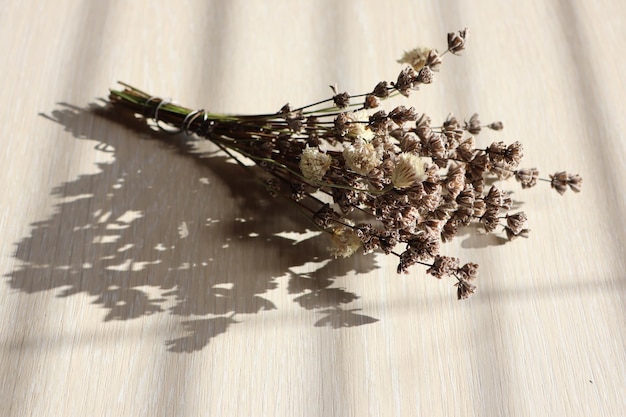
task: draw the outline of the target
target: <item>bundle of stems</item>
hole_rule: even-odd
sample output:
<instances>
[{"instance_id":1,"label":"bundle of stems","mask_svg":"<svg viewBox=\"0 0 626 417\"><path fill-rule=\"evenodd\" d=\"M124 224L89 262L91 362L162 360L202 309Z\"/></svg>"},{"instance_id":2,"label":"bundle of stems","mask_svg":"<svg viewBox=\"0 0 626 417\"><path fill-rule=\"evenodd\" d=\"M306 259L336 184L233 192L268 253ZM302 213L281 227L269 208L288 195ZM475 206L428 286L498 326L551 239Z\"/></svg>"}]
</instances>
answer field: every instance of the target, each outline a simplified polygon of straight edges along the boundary
<instances>
[{"instance_id":1,"label":"bundle of stems","mask_svg":"<svg viewBox=\"0 0 626 417\"><path fill-rule=\"evenodd\" d=\"M452 240L460 229L474 223L487 233L503 232L508 240L528 235L525 212L510 213L512 202L509 193L492 184L496 180L516 179L526 189L543 180L562 195L568 188L578 192L583 181L578 175L559 172L541 179L536 168L519 168L523 153L522 144L497 142L479 148L475 138L483 129L502 130L502 123L498 122L482 125L476 113L462 123L450 114L440 126L433 126L428 116L401 105L387 112L378 109L384 100L397 95L408 96L420 86L432 82L446 55L456 55L465 49L468 30L448 33L446 50L441 54L435 49L419 48L406 52L399 62L406 65L394 82L380 81L370 92L352 96L333 87L333 96L325 100L297 108L286 104L278 112L255 115L227 115L186 108L123 83L123 90L110 90L110 103L116 109L133 113L153 122L161 129L174 133L183 133L208 139L247 170L251 168L244 160L251 160L263 170L259 177L270 195L287 198L322 231L327 232L331 239L330 253L336 257L348 257L359 251L368 253L378 250L398 257L397 273L407 273L410 266L417 264L425 266L427 273L438 278L453 277L458 297L463 300L474 292L478 266L470 261L462 265L458 258L440 254L440 244Z\"/></svg>"}]
</instances>

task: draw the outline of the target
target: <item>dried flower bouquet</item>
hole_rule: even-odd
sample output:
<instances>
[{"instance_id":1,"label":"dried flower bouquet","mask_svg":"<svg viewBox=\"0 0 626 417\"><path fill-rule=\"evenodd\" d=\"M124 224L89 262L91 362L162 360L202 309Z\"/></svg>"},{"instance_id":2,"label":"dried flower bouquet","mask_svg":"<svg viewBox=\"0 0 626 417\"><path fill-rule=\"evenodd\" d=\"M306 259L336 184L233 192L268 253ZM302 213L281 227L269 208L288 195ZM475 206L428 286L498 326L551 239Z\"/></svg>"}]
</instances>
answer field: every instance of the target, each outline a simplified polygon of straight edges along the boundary
<instances>
[{"instance_id":1,"label":"dried flower bouquet","mask_svg":"<svg viewBox=\"0 0 626 417\"><path fill-rule=\"evenodd\" d=\"M446 54L457 54L465 48L468 30L448 33L447 50L440 54L436 49L419 48L406 52L400 63L407 64L394 82L380 81L371 92L352 96L333 87L333 97L297 109L287 104L276 113L256 115L225 115L189 109L143 92L126 84L122 91L110 90L110 101L115 109L132 112L153 121L160 129L207 138L245 168L250 168L245 159L254 161L265 172L259 177L272 196L281 196L288 199L332 239L330 251L334 257L348 257L359 251L370 253L377 250L399 257L398 273L407 273L409 267L418 263L426 267L426 272L436 278L453 277L459 300L474 294L478 265L440 254L440 243L452 240L461 228L476 222L487 233L503 232L509 240L528 235L525 212L510 213L512 202L509 193L489 183L514 177L525 188L533 187L540 181L546 181L561 194L569 188L578 193L582 182L578 175L558 172L546 179L540 178L538 169L519 168L522 157L522 144L497 142L478 148L475 137L485 128L497 131L502 130L502 123L481 124L476 114L463 123L450 114L441 126L433 126L428 116L401 105L388 112L378 109L381 102L393 95L407 96L421 85L433 83L433 72L438 71Z\"/></svg>"}]
</instances>

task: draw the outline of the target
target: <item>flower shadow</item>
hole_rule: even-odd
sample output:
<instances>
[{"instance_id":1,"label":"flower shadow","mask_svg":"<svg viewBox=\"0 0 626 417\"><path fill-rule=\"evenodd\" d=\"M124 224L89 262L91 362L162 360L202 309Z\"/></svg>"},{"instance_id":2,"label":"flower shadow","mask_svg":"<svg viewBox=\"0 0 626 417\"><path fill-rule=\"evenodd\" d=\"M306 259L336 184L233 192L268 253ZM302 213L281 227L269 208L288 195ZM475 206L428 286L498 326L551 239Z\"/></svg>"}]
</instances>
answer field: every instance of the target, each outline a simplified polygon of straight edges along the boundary
<instances>
[{"instance_id":1,"label":"flower shadow","mask_svg":"<svg viewBox=\"0 0 626 417\"><path fill-rule=\"evenodd\" d=\"M165 342L171 352L189 352L200 350L235 323L242 322L241 315L258 313L278 308L267 294L279 287L279 278L287 276L289 293L297 296L295 302L309 310L337 309L359 298L349 290L333 288L336 278L352 273L366 273L378 267L373 256L362 256L349 259L330 260L326 249L327 243L324 238L294 239L289 235L308 236L311 226L287 201L270 198L252 175L201 141L148 129L144 122L133 117L121 117L96 104L83 108L61 103L60 108L42 116L61 125L77 139L97 141L96 150L112 154L114 162L98 163L99 173L80 176L53 189L52 194L58 203L49 219L32 224L30 235L17 243L15 254L19 266L7 276L10 287L28 293L55 290L60 298L86 293L104 312L104 321L136 319L147 315L164 314L178 317L186 336ZM303 267L312 263L325 264L307 276L310 286L297 284ZM365 324L361 317L347 315L342 319L347 326ZM317 297L325 302L305 301Z\"/></svg>"}]
</instances>

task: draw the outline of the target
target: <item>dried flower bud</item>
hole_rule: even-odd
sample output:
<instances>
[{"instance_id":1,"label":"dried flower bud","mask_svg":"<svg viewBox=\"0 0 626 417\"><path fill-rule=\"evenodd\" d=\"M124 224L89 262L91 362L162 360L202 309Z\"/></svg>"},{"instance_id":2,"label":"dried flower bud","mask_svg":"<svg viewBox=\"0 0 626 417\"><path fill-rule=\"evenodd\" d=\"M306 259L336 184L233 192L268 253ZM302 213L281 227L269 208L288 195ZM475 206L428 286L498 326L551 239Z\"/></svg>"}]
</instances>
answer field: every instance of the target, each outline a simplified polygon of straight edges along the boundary
<instances>
[{"instance_id":1,"label":"dried flower bud","mask_svg":"<svg viewBox=\"0 0 626 417\"><path fill-rule=\"evenodd\" d=\"M422 181L426 178L425 173L425 165L423 160L419 156L409 153L399 153L395 166L391 176L391 180L395 188L401 189L410 187L416 183Z\"/></svg>"},{"instance_id":2,"label":"dried flower bud","mask_svg":"<svg viewBox=\"0 0 626 417\"><path fill-rule=\"evenodd\" d=\"M418 120L417 119L415 134L421 139L423 144L427 143L433 134L431 126L430 127L431 122L430 118L426 115L422 114Z\"/></svg>"},{"instance_id":3,"label":"dried flower bud","mask_svg":"<svg viewBox=\"0 0 626 417\"><path fill-rule=\"evenodd\" d=\"M434 79L434 75L432 71L429 66L424 66L424 67L420 69L418 74L416 78L416 81L423 84L430 84L432 83Z\"/></svg>"},{"instance_id":4,"label":"dried flower bud","mask_svg":"<svg viewBox=\"0 0 626 417\"><path fill-rule=\"evenodd\" d=\"M287 123L289 127L293 132L298 133L302 130L304 123L304 118L302 110L299 110L294 112L290 112L285 116Z\"/></svg>"},{"instance_id":5,"label":"dried flower bud","mask_svg":"<svg viewBox=\"0 0 626 417\"><path fill-rule=\"evenodd\" d=\"M494 185L493 185L487 194L484 198L485 202L489 208L500 209L502 205L503 201L503 192Z\"/></svg>"},{"instance_id":6,"label":"dried flower bud","mask_svg":"<svg viewBox=\"0 0 626 417\"><path fill-rule=\"evenodd\" d=\"M457 297L459 300L466 299L470 296L475 293L476 287L476 286L464 280L461 280L454 285L457 287Z\"/></svg>"},{"instance_id":7,"label":"dried flower bud","mask_svg":"<svg viewBox=\"0 0 626 417\"><path fill-rule=\"evenodd\" d=\"M550 175L551 183L551 187L555 189L560 194L564 194L567 189L568 181L568 177L567 173L563 171L564 172L558 172L553 175Z\"/></svg>"},{"instance_id":8,"label":"dried flower bud","mask_svg":"<svg viewBox=\"0 0 626 417\"><path fill-rule=\"evenodd\" d=\"M307 146L302 152L299 165L301 171L304 177L311 181L316 182L320 182L330 167L332 162L332 157L325 153L320 152L318 148L312 148Z\"/></svg>"},{"instance_id":9,"label":"dried flower bud","mask_svg":"<svg viewBox=\"0 0 626 417\"><path fill-rule=\"evenodd\" d=\"M396 83L392 86L397 90L404 96L408 97L410 90L413 88L415 77L416 79L415 72L412 67L405 67L401 72L398 77Z\"/></svg>"},{"instance_id":10,"label":"dried flower bud","mask_svg":"<svg viewBox=\"0 0 626 417\"><path fill-rule=\"evenodd\" d=\"M377 97L381 99L385 99L389 97L389 90L388 83L385 81L380 81L375 87L372 93L375 97Z\"/></svg>"},{"instance_id":11,"label":"dried flower bud","mask_svg":"<svg viewBox=\"0 0 626 417\"><path fill-rule=\"evenodd\" d=\"M421 149L421 143L414 135L406 134L399 139L399 145L402 152L405 152L419 154Z\"/></svg>"},{"instance_id":12,"label":"dried flower bud","mask_svg":"<svg viewBox=\"0 0 626 417\"><path fill-rule=\"evenodd\" d=\"M448 50L453 53L456 54L461 51L465 49L465 45L469 32L468 28L464 28L464 29L457 32L448 33Z\"/></svg>"},{"instance_id":13,"label":"dried flower bud","mask_svg":"<svg viewBox=\"0 0 626 417\"><path fill-rule=\"evenodd\" d=\"M339 137L343 137L347 135L349 131L349 126L350 120L346 113L343 112L338 114L334 121L334 124L336 133Z\"/></svg>"},{"instance_id":14,"label":"dried flower bud","mask_svg":"<svg viewBox=\"0 0 626 417\"><path fill-rule=\"evenodd\" d=\"M497 209L489 208L485 213L480 219L480 221L484 228L487 233L495 231L499 223L497 215L498 211Z\"/></svg>"},{"instance_id":15,"label":"dried flower bud","mask_svg":"<svg viewBox=\"0 0 626 417\"><path fill-rule=\"evenodd\" d=\"M474 190L471 184L465 184L464 189L460 192L456 198L456 203L460 206L472 209L474 204L475 198Z\"/></svg>"},{"instance_id":16,"label":"dried flower bud","mask_svg":"<svg viewBox=\"0 0 626 417\"><path fill-rule=\"evenodd\" d=\"M553 175L550 175L552 189L553 187L560 194L564 194L568 187L575 192L579 192L581 188L582 182L582 178L577 174L568 174L564 172L558 172Z\"/></svg>"},{"instance_id":17,"label":"dried flower bud","mask_svg":"<svg viewBox=\"0 0 626 417\"><path fill-rule=\"evenodd\" d=\"M366 95L363 105L365 109L370 109L375 108L379 106L379 100L375 95L370 93Z\"/></svg>"},{"instance_id":18,"label":"dried flower bud","mask_svg":"<svg viewBox=\"0 0 626 417\"><path fill-rule=\"evenodd\" d=\"M519 141L515 141L515 142L509 145L506 149L504 153L504 159L507 164L509 169L513 169L517 167L521 161L523 157L523 146Z\"/></svg>"},{"instance_id":19,"label":"dried flower bud","mask_svg":"<svg viewBox=\"0 0 626 417\"><path fill-rule=\"evenodd\" d=\"M493 122L486 126L489 128L495 131L501 131L503 128L503 123L500 121L495 121L497 122Z\"/></svg>"},{"instance_id":20,"label":"dried flower bud","mask_svg":"<svg viewBox=\"0 0 626 417\"><path fill-rule=\"evenodd\" d=\"M446 256L438 255L434 259L433 264L428 268L427 273L439 279L443 278L445 276L449 276L455 273L459 268L460 262L458 258Z\"/></svg>"},{"instance_id":21,"label":"dried flower bud","mask_svg":"<svg viewBox=\"0 0 626 417\"><path fill-rule=\"evenodd\" d=\"M438 51L434 49L432 49L429 53L425 65L429 67L432 71L439 71L440 67L442 63L442 60L438 53Z\"/></svg>"},{"instance_id":22,"label":"dried flower bud","mask_svg":"<svg viewBox=\"0 0 626 417\"><path fill-rule=\"evenodd\" d=\"M580 192L580 191L582 184L582 178L577 174L572 174L568 175L568 184L571 190L575 192Z\"/></svg>"},{"instance_id":23,"label":"dried flower bud","mask_svg":"<svg viewBox=\"0 0 626 417\"><path fill-rule=\"evenodd\" d=\"M472 134L479 134L482 128L481 127L479 117L477 113L473 114L468 122L465 122L465 130Z\"/></svg>"},{"instance_id":24,"label":"dried flower bud","mask_svg":"<svg viewBox=\"0 0 626 417\"><path fill-rule=\"evenodd\" d=\"M456 165L450 169L445 180L445 185L447 190L449 194L452 198L456 198L459 194L465 187L465 171L462 165Z\"/></svg>"},{"instance_id":25,"label":"dried flower bud","mask_svg":"<svg viewBox=\"0 0 626 417\"><path fill-rule=\"evenodd\" d=\"M460 267L456 272L459 277L464 281L472 281L476 279L478 275L478 270L479 266L474 263L467 263Z\"/></svg>"},{"instance_id":26,"label":"dried flower bud","mask_svg":"<svg viewBox=\"0 0 626 417\"><path fill-rule=\"evenodd\" d=\"M417 258L419 260L426 260L431 259L437 255L439 251L440 242L438 236L433 235L422 232L413 239L408 242L407 249L411 251Z\"/></svg>"},{"instance_id":27,"label":"dried flower bud","mask_svg":"<svg viewBox=\"0 0 626 417\"><path fill-rule=\"evenodd\" d=\"M503 163L505 154L507 148L503 141L498 142L493 142L487 149L487 153L489 157L490 162L495 165L499 165Z\"/></svg>"},{"instance_id":28,"label":"dried flower bud","mask_svg":"<svg viewBox=\"0 0 626 417\"><path fill-rule=\"evenodd\" d=\"M289 103L286 103L280 110L278 114L285 115L291 112L292 111L291 106Z\"/></svg>"},{"instance_id":29,"label":"dried flower bud","mask_svg":"<svg viewBox=\"0 0 626 417\"><path fill-rule=\"evenodd\" d=\"M539 171L535 168L528 169L519 169L514 172L516 180L521 183L522 188L524 189L532 187L536 185L538 180Z\"/></svg>"},{"instance_id":30,"label":"dried flower bud","mask_svg":"<svg viewBox=\"0 0 626 417\"><path fill-rule=\"evenodd\" d=\"M470 136L458 145L456 149L456 153L459 159L465 162L469 162L474 158L475 146L475 140L473 136Z\"/></svg>"},{"instance_id":31,"label":"dried flower bud","mask_svg":"<svg viewBox=\"0 0 626 417\"><path fill-rule=\"evenodd\" d=\"M519 212L512 215L506 215L507 226L513 233L517 235L523 230L527 220L527 215L523 212Z\"/></svg>"},{"instance_id":32,"label":"dried flower bud","mask_svg":"<svg viewBox=\"0 0 626 417\"><path fill-rule=\"evenodd\" d=\"M478 200L478 199L474 201L473 210L473 217L479 218L483 216L487 209L486 202L485 204L484 200Z\"/></svg>"},{"instance_id":33,"label":"dried flower bud","mask_svg":"<svg viewBox=\"0 0 626 417\"><path fill-rule=\"evenodd\" d=\"M399 126L401 126L409 121L413 121L417 120L417 113L413 107L407 108L401 105L395 108L389 113L388 117L395 123Z\"/></svg>"},{"instance_id":34,"label":"dried flower bud","mask_svg":"<svg viewBox=\"0 0 626 417\"><path fill-rule=\"evenodd\" d=\"M458 233L459 225L458 221L454 219L449 219L443 227L441 233L441 238L443 242L448 242L452 240L456 235Z\"/></svg>"},{"instance_id":35,"label":"dried flower bud","mask_svg":"<svg viewBox=\"0 0 626 417\"><path fill-rule=\"evenodd\" d=\"M369 125L372 130L376 132L384 130L386 128L388 120L388 116L384 110L380 110L369 117Z\"/></svg>"},{"instance_id":36,"label":"dried flower bud","mask_svg":"<svg viewBox=\"0 0 626 417\"><path fill-rule=\"evenodd\" d=\"M350 100L350 95L346 92L338 94L332 97L335 104L338 108L345 108L349 106Z\"/></svg>"},{"instance_id":37,"label":"dried flower bud","mask_svg":"<svg viewBox=\"0 0 626 417\"><path fill-rule=\"evenodd\" d=\"M466 169L468 176L468 182L483 181L483 175L487 168L489 162L489 158L487 154L481 152L475 154L473 159L469 163Z\"/></svg>"}]
</instances>

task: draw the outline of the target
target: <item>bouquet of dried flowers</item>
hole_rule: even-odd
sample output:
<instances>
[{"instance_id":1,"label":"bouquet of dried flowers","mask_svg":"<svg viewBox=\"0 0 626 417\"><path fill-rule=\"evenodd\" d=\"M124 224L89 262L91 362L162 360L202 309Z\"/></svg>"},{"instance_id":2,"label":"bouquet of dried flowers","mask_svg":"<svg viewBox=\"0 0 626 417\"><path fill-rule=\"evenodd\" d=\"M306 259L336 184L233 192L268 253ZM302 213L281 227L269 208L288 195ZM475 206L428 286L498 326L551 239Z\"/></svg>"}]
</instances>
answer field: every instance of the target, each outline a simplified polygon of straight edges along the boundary
<instances>
[{"instance_id":1,"label":"bouquet of dried flowers","mask_svg":"<svg viewBox=\"0 0 626 417\"><path fill-rule=\"evenodd\" d=\"M275 113L255 115L224 115L186 108L143 92L126 84L122 91L110 90L110 102L114 107L150 119L161 129L206 138L246 169L251 167L243 161L251 160L264 171L260 178L270 195L287 198L321 230L328 234L332 242L330 253L336 257L348 257L359 251L369 253L379 250L398 257L397 273L407 273L409 267L416 264L425 265L427 273L437 278L450 277L454 278L459 300L474 294L478 265L440 254L440 243L452 240L461 228L476 222L487 234L502 230L509 240L528 235L525 212L510 213L512 202L509 193L491 184L493 179L503 180L513 177L525 188L533 187L540 181L546 181L561 195L569 188L578 193L582 184L581 176L559 172L541 179L536 168L519 168L523 156L521 143L495 142L479 148L475 137L485 128L498 131L504 127L499 121L482 126L476 113L463 123L450 114L441 126L434 126L427 115L401 105L387 111L378 109L382 101L394 95L408 96L421 85L433 83L433 72L438 71L446 54L457 54L465 48L468 30L448 33L446 50L441 54L436 49L419 48L406 52L400 63L408 64L394 82L380 81L371 92L352 96L333 87L333 95L329 99L297 108L287 104Z\"/></svg>"}]
</instances>

